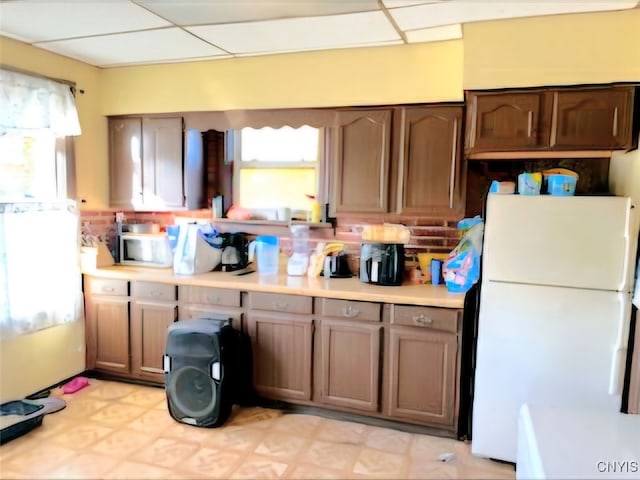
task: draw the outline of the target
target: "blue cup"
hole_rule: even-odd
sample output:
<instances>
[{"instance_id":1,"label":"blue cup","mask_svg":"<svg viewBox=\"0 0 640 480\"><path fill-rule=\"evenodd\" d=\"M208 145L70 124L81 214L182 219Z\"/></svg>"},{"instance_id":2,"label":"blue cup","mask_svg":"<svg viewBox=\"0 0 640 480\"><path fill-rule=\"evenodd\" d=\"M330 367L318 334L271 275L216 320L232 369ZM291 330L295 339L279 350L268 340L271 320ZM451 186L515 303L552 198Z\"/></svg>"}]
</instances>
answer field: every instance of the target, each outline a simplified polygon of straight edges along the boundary
<instances>
[{"instance_id":1,"label":"blue cup","mask_svg":"<svg viewBox=\"0 0 640 480\"><path fill-rule=\"evenodd\" d=\"M431 261L431 282L433 285L437 285L441 284L442 261L443 260L433 259Z\"/></svg>"}]
</instances>

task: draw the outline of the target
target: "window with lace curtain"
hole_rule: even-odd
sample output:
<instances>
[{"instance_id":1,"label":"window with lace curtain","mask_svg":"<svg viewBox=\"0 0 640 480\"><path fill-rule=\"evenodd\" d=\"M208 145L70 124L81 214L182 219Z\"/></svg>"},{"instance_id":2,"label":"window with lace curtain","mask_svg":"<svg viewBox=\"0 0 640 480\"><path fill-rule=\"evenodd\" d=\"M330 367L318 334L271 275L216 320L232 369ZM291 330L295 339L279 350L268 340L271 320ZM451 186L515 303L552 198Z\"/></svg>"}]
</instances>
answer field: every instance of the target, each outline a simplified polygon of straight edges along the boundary
<instances>
[{"instance_id":1,"label":"window with lace curtain","mask_svg":"<svg viewBox=\"0 0 640 480\"><path fill-rule=\"evenodd\" d=\"M74 99L69 85L36 76L0 69L0 340L61 324L82 319L81 277L79 267L78 214L74 200L67 199L74 195L75 182L66 180L73 177L73 136L81 134Z\"/></svg>"}]
</instances>

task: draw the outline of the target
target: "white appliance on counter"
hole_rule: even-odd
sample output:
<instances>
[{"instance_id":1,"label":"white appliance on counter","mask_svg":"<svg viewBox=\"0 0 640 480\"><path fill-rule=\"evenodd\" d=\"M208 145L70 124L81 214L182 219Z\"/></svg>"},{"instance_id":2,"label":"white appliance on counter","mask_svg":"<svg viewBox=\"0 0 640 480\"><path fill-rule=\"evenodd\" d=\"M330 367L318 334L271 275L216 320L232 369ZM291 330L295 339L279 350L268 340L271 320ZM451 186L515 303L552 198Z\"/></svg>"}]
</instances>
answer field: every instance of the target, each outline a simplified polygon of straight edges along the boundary
<instances>
[{"instance_id":1,"label":"white appliance on counter","mask_svg":"<svg viewBox=\"0 0 640 480\"><path fill-rule=\"evenodd\" d=\"M519 408L525 403L534 407L572 407L614 412L620 411L631 311L631 290L637 249L637 232L633 232L633 207L629 197L559 197L546 195L532 196L489 194L487 201L483 250L472 424L472 451L474 455L512 462L516 462Z\"/></svg>"}]
</instances>

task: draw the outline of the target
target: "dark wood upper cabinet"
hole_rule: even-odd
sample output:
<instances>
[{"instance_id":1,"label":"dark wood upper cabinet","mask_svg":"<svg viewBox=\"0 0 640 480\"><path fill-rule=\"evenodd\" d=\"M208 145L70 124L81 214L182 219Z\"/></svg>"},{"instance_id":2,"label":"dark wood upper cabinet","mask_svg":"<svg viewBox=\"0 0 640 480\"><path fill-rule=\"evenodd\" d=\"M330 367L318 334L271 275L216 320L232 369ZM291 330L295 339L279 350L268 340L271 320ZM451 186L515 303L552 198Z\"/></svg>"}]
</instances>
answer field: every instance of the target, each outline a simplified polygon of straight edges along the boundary
<instances>
[{"instance_id":1,"label":"dark wood upper cabinet","mask_svg":"<svg viewBox=\"0 0 640 480\"><path fill-rule=\"evenodd\" d=\"M179 209L185 206L183 155L183 121L182 117L160 118L134 117L109 118L110 203L110 207L140 210L152 209L156 210Z\"/></svg>"},{"instance_id":2,"label":"dark wood upper cabinet","mask_svg":"<svg viewBox=\"0 0 640 480\"><path fill-rule=\"evenodd\" d=\"M391 129L392 109L355 109L338 112L332 171L333 195L333 203L336 213L354 212L361 213L384 213L388 209Z\"/></svg>"},{"instance_id":3,"label":"dark wood upper cabinet","mask_svg":"<svg viewBox=\"0 0 640 480\"><path fill-rule=\"evenodd\" d=\"M398 124L399 130L398 153L399 157L396 163L402 173L402 181L398 183L400 204L397 210L399 214L430 215L457 213L463 213L464 208L462 154L462 107L409 107L399 110L402 119Z\"/></svg>"},{"instance_id":4,"label":"dark wood upper cabinet","mask_svg":"<svg viewBox=\"0 0 640 480\"><path fill-rule=\"evenodd\" d=\"M464 172L461 164L462 130L462 106L434 106L425 105L378 109L351 109L338 112L338 120L335 137L332 175L333 203L336 214L347 213L365 214L372 213L391 213L417 215L444 215L462 213L464 200L463 183Z\"/></svg>"},{"instance_id":5,"label":"dark wood upper cabinet","mask_svg":"<svg viewBox=\"0 0 640 480\"><path fill-rule=\"evenodd\" d=\"M554 101L553 134L551 138L551 147L584 149L597 148L608 148L612 149L629 148L630 140L633 97L633 90L629 88L605 88L601 89L589 89L582 91L559 91L554 93Z\"/></svg>"},{"instance_id":6,"label":"dark wood upper cabinet","mask_svg":"<svg viewBox=\"0 0 640 480\"><path fill-rule=\"evenodd\" d=\"M142 203L142 187L141 183L142 173L142 165L140 161L135 161L134 157L140 153L141 146L140 142L142 135L142 118L111 118L109 122L109 156L110 178L110 206L116 208L130 208L133 203ZM139 179L134 184L133 179Z\"/></svg>"},{"instance_id":7,"label":"dark wood upper cabinet","mask_svg":"<svg viewBox=\"0 0 640 480\"><path fill-rule=\"evenodd\" d=\"M545 92L536 91L534 92L506 93L470 93L467 97L468 118L467 141L467 147L476 150L507 150L515 148L529 148L536 149L544 147L548 142L548 123L544 122L546 115L546 101Z\"/></svg>"},{"instance_id":8,"label":"dark wood upper cabinet","mask_svg":"<svg viewBox=\"0 0 640 480\"><path fill-rule=\"evenodd\" d=\"M633 145L632 130L635 87L630 85L619 86L547 88L511 91L466 92L467 120L465 148L467 154L482 154L486 152L555 152L627 149Z\"/></svg>"}]
</instances>

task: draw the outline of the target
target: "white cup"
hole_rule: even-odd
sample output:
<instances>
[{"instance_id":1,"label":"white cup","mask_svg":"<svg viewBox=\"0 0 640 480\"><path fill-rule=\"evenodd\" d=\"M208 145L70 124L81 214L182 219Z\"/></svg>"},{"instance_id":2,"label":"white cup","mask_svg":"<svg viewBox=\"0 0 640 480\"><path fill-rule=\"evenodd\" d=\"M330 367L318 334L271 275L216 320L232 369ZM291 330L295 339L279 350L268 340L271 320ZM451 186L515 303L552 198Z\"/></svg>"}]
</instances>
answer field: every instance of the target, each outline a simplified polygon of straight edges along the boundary
<instances>
[{"instance_id":1,"label":"white cup","mask_svg":"<svg viewBox=\"0 0 640 480\"><path fill-rule=\"evenodd\" d=\"M289 222L291 219L291 209L288 207L281 207L277 209L276 214L276 218L278 221L282 221Z\"/></svg>"}]
</instances>

